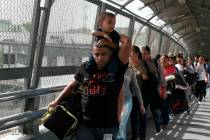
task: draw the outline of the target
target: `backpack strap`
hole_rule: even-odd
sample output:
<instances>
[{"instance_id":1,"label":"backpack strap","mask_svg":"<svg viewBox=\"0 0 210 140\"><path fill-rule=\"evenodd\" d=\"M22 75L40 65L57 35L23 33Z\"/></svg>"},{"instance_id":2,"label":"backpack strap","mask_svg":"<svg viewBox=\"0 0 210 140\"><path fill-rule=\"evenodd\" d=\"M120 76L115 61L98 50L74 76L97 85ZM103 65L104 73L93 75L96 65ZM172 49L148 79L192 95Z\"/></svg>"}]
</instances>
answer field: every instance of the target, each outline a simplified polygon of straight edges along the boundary
<instances>
[{"instance_id":1,"label":"backpack strap","mask_svg":"<svg viewBox=\"0 0 210 140\"><path fill-rule=\"evenodd\" d=\"M158 63L156 59L152 59L152 62L154 62L154 64L157 70L158 76L159 79L160 77L159 68ZM151 72L147 63L144 59L143 62L143 63L145 67L146 68L148 73L152 74L152 72Z\"/></svg>"}]
</instances>

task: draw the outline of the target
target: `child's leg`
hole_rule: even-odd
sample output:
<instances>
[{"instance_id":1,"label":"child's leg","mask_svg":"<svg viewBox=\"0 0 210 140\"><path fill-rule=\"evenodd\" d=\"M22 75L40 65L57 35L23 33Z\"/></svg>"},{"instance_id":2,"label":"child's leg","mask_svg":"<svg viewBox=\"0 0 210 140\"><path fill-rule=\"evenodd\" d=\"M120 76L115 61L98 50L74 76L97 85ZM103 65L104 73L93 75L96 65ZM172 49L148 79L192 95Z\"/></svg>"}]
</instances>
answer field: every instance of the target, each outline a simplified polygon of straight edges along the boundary
<instances>
[{"instance_id":1,"label":"child's leg","mask_svg":"<svg viewBox=\"0 0 210 140\"><path fill-rule=\"evenodd\" d=\"M108 66L108 72L112 77L112 79L115 75L117 71L117 64L116 66L117 62L117 58L115 57L114 56Z\"/></svg>"},{"instance_id":2,"label":"child's leg","mask_svg":"<svg viewBox=\"0 0 210 140\"><path fill-rule=\"evenodd\" d=\"M89 58L89 59L86 66L86 70L89 72L91 72L93 69L95 65L95 61L93 56L91 55Z\"/></svg>"}]
</instances>

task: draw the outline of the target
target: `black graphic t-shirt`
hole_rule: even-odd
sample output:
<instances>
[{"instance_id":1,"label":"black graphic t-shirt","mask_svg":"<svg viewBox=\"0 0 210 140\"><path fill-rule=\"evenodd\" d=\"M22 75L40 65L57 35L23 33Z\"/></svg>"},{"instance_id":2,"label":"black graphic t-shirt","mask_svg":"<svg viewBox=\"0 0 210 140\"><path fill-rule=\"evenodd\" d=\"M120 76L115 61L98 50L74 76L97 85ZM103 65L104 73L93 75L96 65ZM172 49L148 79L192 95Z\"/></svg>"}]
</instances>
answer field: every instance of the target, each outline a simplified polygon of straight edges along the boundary
<instances>
[{"instance_id":1,"label":"black graphic t-shirt","mask_svg":"<svg viewBox=\"0 0 210 140\"><path fill-rule=\"evenodd\" d=\"M114 82L110 83L103 82L108 73L107 67L101 70L99 70L95 69L90 75L85 69L85 64L87 63L84 63L79 67L77 72L75 75L75 79L80 82L83 82L86 87L86 89L82 96L82 100L81 102L83 117L83 121L86 125L90 127L107 128L118 126L117 114L118 104L118 98L119 92L123 82L124 74L127 68L127 65L123 65L118 58L117 61L117 70L116 74L114 78ZM81 74L84 76L83 81L80 80Z\"/></svg>"}]
</instances>

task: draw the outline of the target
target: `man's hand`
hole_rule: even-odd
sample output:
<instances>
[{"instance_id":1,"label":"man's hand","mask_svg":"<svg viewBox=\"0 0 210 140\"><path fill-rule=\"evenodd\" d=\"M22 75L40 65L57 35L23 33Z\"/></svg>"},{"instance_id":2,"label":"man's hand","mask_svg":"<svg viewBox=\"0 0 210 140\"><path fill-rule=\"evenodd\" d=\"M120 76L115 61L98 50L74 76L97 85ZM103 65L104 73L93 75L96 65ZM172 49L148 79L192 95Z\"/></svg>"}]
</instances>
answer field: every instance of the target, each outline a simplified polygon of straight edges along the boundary
<instances>
[{"instance_id":1,"label":"man's hand","mask_svg":"<svg viewBox=\"0 0 210 140\"><path fill-rule=\"evenodd\" d=\"M48 110L50 110L50 108L54 108L60 103L56 100L52 101L48 106Z\"/></svg>"},{"instance_id":2,"label":"man's hand","mask_svg":"<svg viewBox=\"0 0 210 140\"><path fill-rule=\"evenodd\" d=\"M113 49L116 48L116 45L108 40L106 39L101 39L97 42L97 46L102 46L106 45Z\"/></svg>"}]
</instances>

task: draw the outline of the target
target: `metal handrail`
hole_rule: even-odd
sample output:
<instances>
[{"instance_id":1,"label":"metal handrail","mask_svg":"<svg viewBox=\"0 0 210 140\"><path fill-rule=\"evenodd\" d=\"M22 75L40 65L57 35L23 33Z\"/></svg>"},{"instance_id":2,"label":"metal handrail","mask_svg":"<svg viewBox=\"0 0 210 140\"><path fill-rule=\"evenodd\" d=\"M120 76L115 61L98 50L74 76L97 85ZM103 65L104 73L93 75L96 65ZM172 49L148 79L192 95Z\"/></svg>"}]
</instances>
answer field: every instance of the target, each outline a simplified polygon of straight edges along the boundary
<instances>
[{"instance_id":1,"label":"metal handrail","mask_svg":"<svg viewBox=\"0 0 210 140\"><path fill-rule=\"evenodd\" d=\"M44 107L39 110L35 111L30 111L24 112L10 116L5 117L1 118L0 119L0 131L14 127L20 125L25 124L25 123L39 119L47 109L48 108ZM17 99L22 99L34 97L50 94L54 93L59 92L65 87L63 86L58 86L56 87L46 88L30 90L20 91L5 93L0 94L0 103L3 102L9 101Z\"/></svg>"},{"instance_id":2,"label":"metal handrail","mask_svg":"<svg viewBox=\"0 0 210 140\"><path fill-rule=\"evenodd\" d=\"M59 86L55 87L47 88L35 89L31 90L19 91L14 92L2 93L0 95L0 103L3 102L11 101L12 100L29 98L38 96L45 95L52 93L58 92L62 90L65 87L63 86Z\"/></svg>"},{"instance_id":3,"label":"metal handrail","mask_svg":"<svg viewBox=\"0 0 210 140\"><path fill-rule=\"evenodd\" d=\"M47 108L43 108L37 111L29 111L11 116L0 119L0 131L14 127L20 125L24 124L28 122L36 120L40 118L41 118L41 117L44 113L45 111L46 113Z\"/></svg>"}]
</instances>

